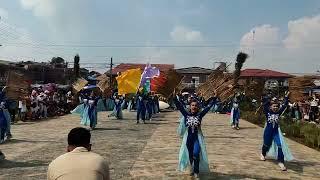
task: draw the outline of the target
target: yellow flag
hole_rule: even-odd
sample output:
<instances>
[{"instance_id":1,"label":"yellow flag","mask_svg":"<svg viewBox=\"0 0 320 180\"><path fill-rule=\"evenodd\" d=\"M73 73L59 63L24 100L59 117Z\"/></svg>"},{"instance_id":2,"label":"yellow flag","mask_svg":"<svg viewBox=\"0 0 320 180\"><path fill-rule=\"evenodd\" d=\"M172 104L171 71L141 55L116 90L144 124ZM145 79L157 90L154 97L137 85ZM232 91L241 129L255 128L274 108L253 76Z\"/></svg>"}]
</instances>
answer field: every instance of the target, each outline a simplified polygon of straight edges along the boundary
<instances>
[{"instance_id":1,"label":"yellow flag","mask_svg":"<svg viewBox=\"0 0 320 180\"><path fill-rule=\"evenodd\" d=\"M117 79L118 87L118 94L121 95L131 93L136 93L138 88L140 84L141 74L142 73L140 69L138 68L136 69L131 69L121 73L122 74L115 79Z\"/></svg>"}]
</instances>

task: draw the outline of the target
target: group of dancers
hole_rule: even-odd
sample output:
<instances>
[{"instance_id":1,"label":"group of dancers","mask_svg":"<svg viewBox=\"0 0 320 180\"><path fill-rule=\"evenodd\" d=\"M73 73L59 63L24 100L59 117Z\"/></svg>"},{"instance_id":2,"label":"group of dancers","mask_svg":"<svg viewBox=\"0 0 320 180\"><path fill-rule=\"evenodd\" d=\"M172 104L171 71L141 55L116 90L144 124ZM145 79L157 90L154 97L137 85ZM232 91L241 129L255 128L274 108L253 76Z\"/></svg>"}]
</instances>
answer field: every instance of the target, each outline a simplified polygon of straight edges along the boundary
<instances>
[{"instance_id":1,"label":"group of dancers","mask_svg":"<svg viewBox=\"0 0 320 180\"><path fill-rule=\"evenodd\" d=\"M209 166L204 137L201 128L202 121L204 117L212 108L217 102L217 93L206 101L201 97L196 94L191 94L186 98L174 92L174 103L176 107L182 114L179 120L178 134L181 136L182 140L179 156L179 170L184 171L190 166L192 176L199 176L200 172L204 173L209 171ZM267 155L274 157L278 160L278 164L282 171L287 170L283 162L292 160L293 158L281 132L279 124L280 117L288 105L288 97L289 93L287 93L285 97L284 101L281 105L277 100L266 97L263 98L263 107L264 113L267 119L263 134L263 144L261 150L261 160L265 161ZM86 94L81 95L82 98L81 103L72 113L79 113L81 117L81 124L90 126L91 130L95 128L97 124L97 112L105 109L105 105L101 97L95 97L93 91L90 95ZM137 124L141 119L145 124L145 120L151 120L153 114L159 112L159 102L155 101L153 96L138 91L135 98L137 114ZM122 110L126 101L126 97L116 94L112 98L114 105L113 112L109 117L114 116L118 119L123 119ZM240 100L239 96L235 96L232 101L233 105L231 112L231 124L232 128L239 130L240 111L239 106ZM133 103L129 101L129 110Z\"/></svg>"},{"instance_id":2,"label":"group of dancers","mask_svg":"<svg viewBox=\"0 0 320 180\"><path fill-rule=\"evenodd\" d=\"M95 129L97 124L97 120L98 112L102 111L106 111L110 106L113 107L112 113L107 116L110 117L114 117L117 119L123 119L123 113L122 111L126 105L129 112L132 108L137 110L136 123L139 124L141 119L145 124L147 120L151 121L154 114L160 113L159 100L157 96L150 93L145 93L138 91L135 97L128 98L124 95L120 95L115 92L111 98L104 99L100 96L95 95L94 91L90 92L82 92L79 98L80 104L71 112L74 114L79 114L81 119L81 124L85 126L89 126L91 130Z\"/></svg>"},{"instance_id":3,"label":"group of dancers","mask_svg":"<svg viewBox=\"0 0 320 180\"><path fill-rule=\"evenodd\" d=\"M185 100L179 95L175 94L174 103L182 115L179 121L178 134L182 137L182 142L179 155L179 162L178 167L180 171L185 171L189 165L191 172L191 176L199 177L199 173L205 173L209 172L209 166L204 137L201 128L201 124L203 118L216 102L217 98L217 93L215 92L213 97L206 101L200 101L198 96L195 94L190 96ZM279 124L280 117L287 107L288 105L288 97L289 93L286 93L284 101L281 105L277 100L266 97L263 98L263 109L267 120L265 126L263 133L263 144L261 150L261 160L265 161L267 155L276 158L279 166L282 171L286 171L286 168L284 164L285 161L289 161L293 159L293 157L283 137ZM235 97L233 100L233 107L231 111L231 127L239 130L240 109L239 111L239 98Z\"/></svg>"}]
</instances>

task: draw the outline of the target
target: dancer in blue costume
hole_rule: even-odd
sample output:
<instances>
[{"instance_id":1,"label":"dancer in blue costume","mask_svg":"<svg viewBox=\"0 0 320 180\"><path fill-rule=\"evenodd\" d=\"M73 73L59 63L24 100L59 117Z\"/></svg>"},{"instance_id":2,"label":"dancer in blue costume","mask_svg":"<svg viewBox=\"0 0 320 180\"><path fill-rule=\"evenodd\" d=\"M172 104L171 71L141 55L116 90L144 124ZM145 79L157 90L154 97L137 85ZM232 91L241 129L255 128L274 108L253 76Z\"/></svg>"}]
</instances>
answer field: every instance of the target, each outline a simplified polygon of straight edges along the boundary
<instances>
[{"instance_id":1,"label":"dancer in blue costume","mask_svg":"<svg viewBox=\"0 0 320 180\"><path fill-rule=\"evenodd\" d=\"M192 99L190 105L190 109L188 112L183 105L179 100L178 95L174 100L176 107L179 109L183 116L180 120L180 124L178 130L179 135L183 138L180 150L179 157L179 165L178 167L180 171L185 171L188 166L193 167L190 175L198 177L200 172L205 173L209 172L209 166L205 144L203 135L201 129L201 123L203 118L206 114L216 102L216 92L214 97L210 98L206 107L202 108L202 112L199 108L198 100Z\"/></svg>"},{"instance_id":2,"label":"dancer in blue costume","mask_svg":"<svg viewBox=\"0 0 320 180\"><path fill-rule=\"evenodd\" d=\"M156 113L160 113L160 108L159 101L159 97L160 96L156 95L154 96L155 106Z\"/></svg>"},{"instance_id":3,"label":"dancer in blue costume","mask_svg":"<svg viewBox=\"0 0 320 180\"><path fill-rule=\"evenodd\" d=\"M232 128L238 130L240 129L239 126L240 113L239 104L237 97L234 97L233 102L233 106L231 110L230 121Z\"/></svg>"},{"instance_id":4,"label":"dancer in blue costume","mask_svg":"<svg viewBox=\"0 0 320 180\"><path fill-rule=\"evenodd\" d=\"M117 96L116 96L114 100L114 110L112 114L111 115L111 116L115 116L118 119L123 119L122 106L123 108L124 101L124 97L120 96L121 97ZM109 116L110 118L110 115Z\"/></svg>"},{"instance_id":5,"label":"dancer in blue costume","mask_svg":"<svg viewBox=\"0 0 320 180\"><path fill-rule=\"evenodd\" d=\"M83 103L77 106L72 112L74 114L80 114L81 120L80 124L87 126L89 125L92 130L96 127L97 123L97 111L98 113L97 106L98 100L100 99L99 97L95 97L93 91L89 97L86 95L82 95Z\"/></svg>"},{"instance_id":6,"label":"dancer in blue costume","mask_svg":"<svg viewBox=\"0 0 320 180\"><path fill-rule=\"evenodd\" d=\"M7 118L5 112L5 106L4 102L1 102L0 107L0 144L2 144L5 140L6 133L7 131Z\"/></svg>"},{"instance_id":7,"label":"dancer in blue costume","mask_svg":"<svg viewBox=\"0 0 320 180\"><path fill-rule=\"evenodd\" d=\"M150 93L149 92L146 98L147 102L146 100L146 119L151 121L152 120L153 110L153 104L154 106L153 100Z\"/></svg>"},{"instance_id":8,"label":"dancer in blue costume","mask_svg":"<svg viewBox=\"0 0 320 180\"><path fill-rule=\"evenodd\" d=\"M267 155L278 159L278 164L280 167L282 171L286 171L286 168L284 164L284 160L289 161L293 159L293 157L285 141L281 131L280 129L279 122L281 114L284 112L288 105L288 97L289 93L290 92L286 93L285 99L283 104L279 109L279 103L275 101L271 102L268 98L263 98L263 109L266 116L267 121L264 129L263 142L261 158L262 161L265 161Z\"/></svg>"},{"instance_id":9,"label":"dancer in blue costume","mask_svg":"<svg viewBox=\"0 0 320 180\"><path fill-rule=\"evenodd\" d=\"M143 121L144 124L145 122L146 110L145 97L139 90L137 93L136 99L137 103L136 101L137 115L137 124L138 124L140 119L144 120Z\"/></svg>"},{"instance_id":10,"label":"dancer in blue costume","mask_svg":"<svg viewBox=\"0 0 320 180\"><path fill-rule=\"evenodd\" d=\"M3 121L1 126L3 126L2 133L4 134L7 139L8 140L12 138L11 129L11 118L10 114L8 110L7 103L8 100L5 94L6 89L7 87L5 86L0 92L0 97L1 115L3 119L2 119ZM5 124L6 126L5 128L4 126Z\"/></svg>"},{"instance_id":11,"label":"dancer in blue costume","mask_svg":"<svg viewBox=\"0 0 320 180\"><path fill-rule=\"evenodd\" d=\"M114 110L114 106L113 99L110 95L110 97L107 97L106 100L106 109L107 111L111 111Z\"/></svg>"}]
</instances>

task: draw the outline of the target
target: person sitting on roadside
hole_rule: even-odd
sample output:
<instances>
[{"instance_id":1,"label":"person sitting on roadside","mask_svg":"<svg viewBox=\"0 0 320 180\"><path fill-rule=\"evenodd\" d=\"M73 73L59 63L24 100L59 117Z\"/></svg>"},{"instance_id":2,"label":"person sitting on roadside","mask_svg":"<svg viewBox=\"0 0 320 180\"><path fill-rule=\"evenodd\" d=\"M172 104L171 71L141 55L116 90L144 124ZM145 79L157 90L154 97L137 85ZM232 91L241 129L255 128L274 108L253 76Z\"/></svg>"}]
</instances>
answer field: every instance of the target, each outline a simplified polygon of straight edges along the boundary
<instances>
[{"instance_id":1,"label":"person sitting on roadside","mask_svg":"<svg viewBox=\"0 0 320 180\"><path fill-rule=\"evenodd\" d=\"M91 136L90 131L82 127L78 127L71 130L68 135L68 145L67 149L68 153L60 156L54 160L49 164L47 175L47 180L109 180L109 167L106 161L99 155L95 153L91 152L91 147L90 140Z\"/></svg>"}]
</instances>

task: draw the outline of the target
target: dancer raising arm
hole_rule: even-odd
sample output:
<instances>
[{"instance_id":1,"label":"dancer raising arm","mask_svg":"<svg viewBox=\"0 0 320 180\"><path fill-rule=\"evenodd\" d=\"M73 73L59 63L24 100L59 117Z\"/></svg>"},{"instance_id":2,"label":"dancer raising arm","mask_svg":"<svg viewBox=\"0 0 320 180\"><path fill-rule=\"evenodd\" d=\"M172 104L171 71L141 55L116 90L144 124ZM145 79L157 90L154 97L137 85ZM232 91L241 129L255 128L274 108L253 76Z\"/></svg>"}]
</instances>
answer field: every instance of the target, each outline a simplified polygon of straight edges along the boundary
<instances>
[{"instance_id":1,"label":"dancer raising arm","mask_svg":"<svg viewBox=\"0 0 320 180\"><path fill-rule=\"evenodd\" d=\"M194 99L191 100L190 105L190 109L186 110L179 100L177 96L174 99L175 105L180 111L184 117L184 121L180 121L179 131L182 136L183 133L183 138L180 150L179 159L179 170L184 171L188 166L193 167L190 175L198 177L200 171L203 173L209 172L209 167L206 149L204 139L204 137L202 133L201 128L202 119L215 103L216 101L216 91L214 97L210 98L206 107L200 110L198 101Z\"/></svg>"},{"instance_id":2,"label":"dancer raising arm","mask_svg":"<svg viewBox=\"0 0 320 180\"><path fill-rule=\"evenodd\" d=\"M286 171L286 167L284 165L284 160L289 161L293 159L293 158L280 129L279 122L281 114L285 111L288 105L288 98L289 92L287 92L285 96L284 102L282 106L280 108L280 104L276 101L271 101L267 98L263 97L263 105L264 109L263 109L267 119L266 124L264 129L263 142L261 158L262 162L263 161L267 160L265 158L268 152L268 155L273 157L277 157L279 167L280 167L282 171Z\"/></svg>"}]
</instances>

